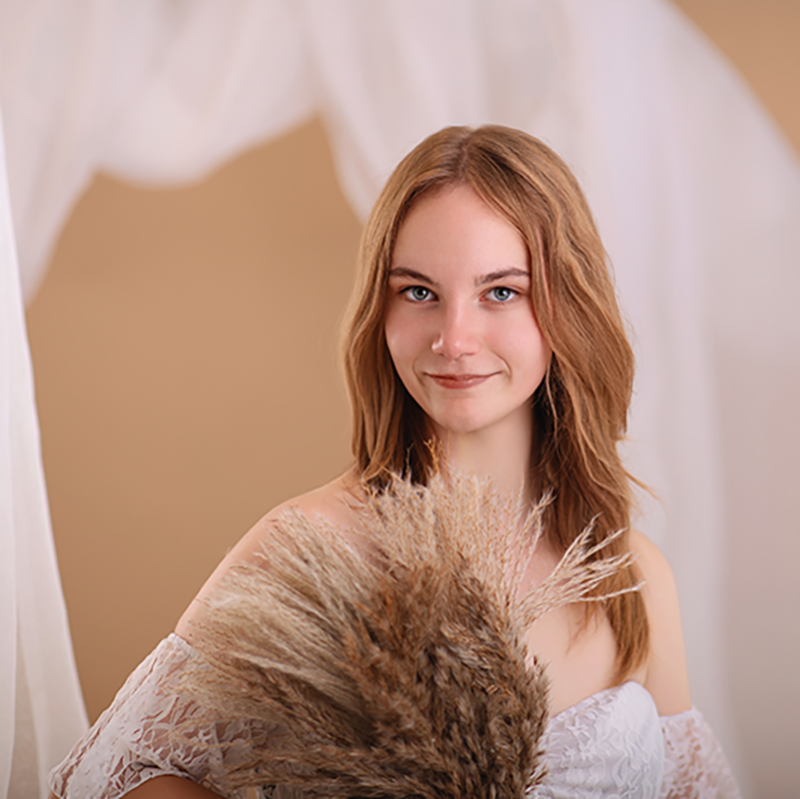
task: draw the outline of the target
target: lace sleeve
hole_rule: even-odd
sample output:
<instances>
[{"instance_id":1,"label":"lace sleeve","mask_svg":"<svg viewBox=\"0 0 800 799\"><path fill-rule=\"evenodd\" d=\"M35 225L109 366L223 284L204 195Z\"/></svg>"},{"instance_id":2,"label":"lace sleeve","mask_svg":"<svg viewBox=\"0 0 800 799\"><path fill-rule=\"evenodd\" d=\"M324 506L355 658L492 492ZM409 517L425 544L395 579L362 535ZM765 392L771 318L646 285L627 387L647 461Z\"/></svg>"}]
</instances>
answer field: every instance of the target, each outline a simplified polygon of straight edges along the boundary
<instances>
[{"instance_id":1,"label":"lace sleeve","mask_svg":"<svg viewBox=\"0 0 800 799\"><path fill-rule=\"evenodd\" d=\"M220 720L209 724L203 711L191 697L176 691L175 684L178 674L190 665L194 668L211 668L197 651L175 634L163 640L130 676L110 706L58 767L50 774L50 788L60 799L84 799L89 796L117 799L153 777L171 775L190 779L229 799L245 799L245 790L232 790L224 776L258 739L262 744L270 731L264 724ZM175 738L174 729L189 729L193 732L181 738ZM261 796L283 795L266 789Z\"/></svg>"},{"instance_id":2,"label":"lace sleeve","mask_svg":"<svg viewBox=\"0 0 800 799\"><path fill-rule=\"evenodd\" d=\"M693 708L680 714L661 718L665 752L664 775L660 799L742 799L735 782L731 770L720 745L709 725L697 709Z\"/></svg>"}]
</instances>

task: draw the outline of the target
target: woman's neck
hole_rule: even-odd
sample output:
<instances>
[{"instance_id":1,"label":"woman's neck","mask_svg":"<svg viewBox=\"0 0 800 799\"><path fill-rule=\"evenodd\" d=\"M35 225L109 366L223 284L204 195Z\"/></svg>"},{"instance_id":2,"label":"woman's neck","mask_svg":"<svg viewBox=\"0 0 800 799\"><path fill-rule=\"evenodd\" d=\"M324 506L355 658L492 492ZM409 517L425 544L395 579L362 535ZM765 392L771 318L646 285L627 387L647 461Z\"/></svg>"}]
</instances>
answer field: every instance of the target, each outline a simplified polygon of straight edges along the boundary
<instances>
[{"instance_id":1,"label":"woman's neck","mask_svg":"<svg viewBox=\"0 0 800 799\"><path fill-rule=\"evenodd\" d=\"M514 493L523 490L529 494L537 490L537 486L532 485L530 468L533 439L533 426L530 411L523 414L513 414L486 428L470 432L458 432L438 430L446 465L450 470L490 478L499 491Z\"/></svg>"}]
</instances>

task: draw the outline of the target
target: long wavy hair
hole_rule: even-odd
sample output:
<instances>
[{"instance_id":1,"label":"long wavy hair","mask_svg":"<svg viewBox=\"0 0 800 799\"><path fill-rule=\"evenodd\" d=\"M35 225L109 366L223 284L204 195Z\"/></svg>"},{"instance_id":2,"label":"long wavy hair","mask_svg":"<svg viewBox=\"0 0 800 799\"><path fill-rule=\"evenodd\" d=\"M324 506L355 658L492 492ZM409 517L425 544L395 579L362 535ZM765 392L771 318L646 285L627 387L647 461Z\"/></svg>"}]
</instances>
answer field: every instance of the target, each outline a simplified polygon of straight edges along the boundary
<instances>
[{"instance_id":1,"label":"long wavy hair","mask_svg":"<svg viewBox=\"0 0 800 799\"><path fill-rule=\"evenodd\" d=\"M398 232L411 206L426 194L449 186L467 185L516 229L527 245L531 268L531 302L542 334L553 352L545 377L532 399L536 446L530 457L537 484L554 494L544 520L548 538L563 551L593 519L597 541L630 524L631 478L623 466L616 446L625 433L635 367L600 237L580 186L564 162L542 142L521 131L494 125L476 128L448 127L424 140L395 169L374 206L362 237L357 281L344 332L343 347L345 374L353 412L353 452L362 477L373 486L381 486L393 472L425 484L435 466L436 444L429 420L397 376L386 344L384 328L388 274ZM641 593L628 591L601 603L618 642L617 681L622 681L643 663L649 650L649 628ZM638 580L630 567L615 574L597 592L605 594L632 588ZM602 557L612 556L628 549L625 534L608 546Z\"/></svg>"}]
</instances>

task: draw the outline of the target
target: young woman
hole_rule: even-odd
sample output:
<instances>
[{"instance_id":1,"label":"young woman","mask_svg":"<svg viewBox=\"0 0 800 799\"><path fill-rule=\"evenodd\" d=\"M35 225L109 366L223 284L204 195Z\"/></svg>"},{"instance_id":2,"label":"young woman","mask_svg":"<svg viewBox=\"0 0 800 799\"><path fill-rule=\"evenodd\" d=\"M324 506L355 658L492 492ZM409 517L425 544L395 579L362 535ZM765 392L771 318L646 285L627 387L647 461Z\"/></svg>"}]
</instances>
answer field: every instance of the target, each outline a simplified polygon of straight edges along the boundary
<instances>
[{"instance_id":1,"label":"young woman","mask_svg":"<svg viewBox=\"0 0 800 799\"><path fill-rule=\"evenodd\" d=\"M354 415L353 447L356 463L345 475L268 513L223 561L181 619L176 630L132 676L111 707L51 778L55 796L98 796L175 797L214 796L198 782L226 791L212 776L223 756L167 744L164 732L185 709L166 687L170 676L200 655L204 645L197 623L233 563L254 560L270 540L276 519L290 507L344 529L359 529L358 507L364 486L380 487L395 473L425 484L437 458L446 471L486 475L502 490L525 491L532 501L547 490L554 496L544 516L546 534L527 576L533 583L545 579L570 543L594 518L598 540L629 526L631 485L616 448L625 428L632 387L633 362L599 236L579 186L563 162L541 142L519 131L490 125L479 129L447 128L424 141L398 166L378 200L363 235L359 275L344 341L346 373ZM551 721L544 738L548 775L537 796L736 796L736 790L716 741L691 704L676 591L668 563L644 536L628 531L608 546L611 555L630 550L636 555L635 567L621 570L602 587L603 592L623 591L603 603L565 605L544 615L527 632L527 647L547 664ZM645 588L627 592L642 579Z\"/></svg>"}]
</instances>

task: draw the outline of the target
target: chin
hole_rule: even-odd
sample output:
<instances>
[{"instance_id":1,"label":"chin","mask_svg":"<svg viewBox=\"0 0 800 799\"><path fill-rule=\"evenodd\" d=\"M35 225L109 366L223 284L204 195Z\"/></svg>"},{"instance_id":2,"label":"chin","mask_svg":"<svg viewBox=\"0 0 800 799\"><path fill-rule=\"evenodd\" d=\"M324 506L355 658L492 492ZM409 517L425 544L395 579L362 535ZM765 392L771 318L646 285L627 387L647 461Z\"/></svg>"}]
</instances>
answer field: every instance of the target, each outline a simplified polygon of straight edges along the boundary
<instances>
[{"instance_id":1,"label":"chin","mask_svg":"<svg viewBox=\"0 0 800 799\"><path fill-rule=\"evenodd\" d=\"M494 420L489 420L472 416L460 416L446 418L434 419L435 424L441 435L446 436L447 434L456 435L464 435L476 433L489 428L493 425Z\"/></svg>"},{"instance_id":2,"label":"chin","mask_svg":"<svg viewBox=\"0 0 800 799\"><path fill-rule=\"evenodd\" d=\"M504 407L496 407L490 408L474 406L470 407L465 404L460 407L440 408L440 413L431 413L429 409L423 409L434 424L440 437L444 437L448 435L474 435L492 431L499 432L503 430L505 436L518 428L521 436L525 432L526 426L522 424L522 416L517 412L523 409L526 415L530 413L527 405L509 410Z\"/></svg>"}]
</instances>

